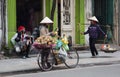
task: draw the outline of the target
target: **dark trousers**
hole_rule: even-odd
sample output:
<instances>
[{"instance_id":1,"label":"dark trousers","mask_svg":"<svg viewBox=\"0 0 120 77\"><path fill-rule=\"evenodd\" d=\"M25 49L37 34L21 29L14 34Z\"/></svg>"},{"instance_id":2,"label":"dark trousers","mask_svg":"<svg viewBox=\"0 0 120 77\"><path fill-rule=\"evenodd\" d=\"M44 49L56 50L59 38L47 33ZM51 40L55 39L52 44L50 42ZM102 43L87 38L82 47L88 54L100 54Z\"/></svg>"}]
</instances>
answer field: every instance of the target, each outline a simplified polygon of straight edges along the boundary
<instances>
[{"instance_id":1,"label":"dark trousers","mask_svg":"<svg viewBox=\"0 0 120 77\"><path fill-rule=\"evenodd\" d=\"M50 49L42 49L41 54L41 60L42 62L46 61L46 63L50 52Z\"/></svg>"},{"instance_id":2,"label":"dark trousers","mask_svg":"<svg viewBox=\"0 0 120 77\"><path fill-rule=\"evenodd\" d=\"M94 56L98 55L98 52L95 46L96 38L89 38L89 44L92 56Z\"/></svg>"},{"instance_id":3,"label":"dark trousers","mask_svg":"<svg viewBox=\"0 0 120 77\"><path fill-rule=\"evenodd\" d=\"M25 47L21 52L21 56L29 57L28 54L29 56L30 46L31 45L25 45Z\"/></svg>"}]
</instances>

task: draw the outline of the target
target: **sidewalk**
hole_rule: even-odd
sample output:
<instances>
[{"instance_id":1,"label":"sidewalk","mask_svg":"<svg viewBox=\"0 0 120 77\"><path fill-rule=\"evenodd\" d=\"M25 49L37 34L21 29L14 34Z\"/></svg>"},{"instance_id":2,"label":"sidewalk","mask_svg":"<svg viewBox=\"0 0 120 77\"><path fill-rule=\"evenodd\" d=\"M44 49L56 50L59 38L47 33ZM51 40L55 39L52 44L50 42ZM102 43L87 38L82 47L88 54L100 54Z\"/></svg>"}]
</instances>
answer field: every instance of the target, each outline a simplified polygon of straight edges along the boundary
<instances>
[{"instance_id":1,"label":"sidewalk","mask_svg":"<svg viewBox=\"0 0 120 77\"><path fill-rule=\"evenodd\" d=\"M37 64L37 58L36 56L38 55L34 55L34 58L33 56L30 58L24 59L18 58L12 59L8 59L0 60L0 74L5 73L18 72L28 70L38 70L39 68ZM96 58L91 58L91 54L90 51L86 50L82 50L84 51L79 51L79 57L80 57L79 61L79 65L82 65L95 64L107 63L120 61L120 51L119 51L112 53L106 53L99 51L99 56Z\"/></svg>"}]
</instances>

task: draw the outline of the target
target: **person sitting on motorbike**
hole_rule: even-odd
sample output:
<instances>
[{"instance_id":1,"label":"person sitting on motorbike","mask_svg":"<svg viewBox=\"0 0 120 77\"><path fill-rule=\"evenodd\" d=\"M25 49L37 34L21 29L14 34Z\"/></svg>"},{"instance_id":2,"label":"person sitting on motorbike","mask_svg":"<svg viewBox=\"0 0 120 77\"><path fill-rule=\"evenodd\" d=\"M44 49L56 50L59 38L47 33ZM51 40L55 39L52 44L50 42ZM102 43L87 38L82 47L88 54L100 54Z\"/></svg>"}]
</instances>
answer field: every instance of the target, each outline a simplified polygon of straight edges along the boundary
<instances>
[{"instance_id":1,"label":"person sitting on motorbike","mask_svg":"<svg viewBox=\"0 0 120 77\"><path fill-rule=\"evenodd\" d=\"M27 35L25 31L25 27L21 25L21 26L18 27L18 30L16 34L11 38L11 41L14 46L16 52L21 53L19 54L23 57L21 58L29 58L28 53L29 55L30 44L32 43L30 39L30 36Z\"/></svg>"}]
</instances>

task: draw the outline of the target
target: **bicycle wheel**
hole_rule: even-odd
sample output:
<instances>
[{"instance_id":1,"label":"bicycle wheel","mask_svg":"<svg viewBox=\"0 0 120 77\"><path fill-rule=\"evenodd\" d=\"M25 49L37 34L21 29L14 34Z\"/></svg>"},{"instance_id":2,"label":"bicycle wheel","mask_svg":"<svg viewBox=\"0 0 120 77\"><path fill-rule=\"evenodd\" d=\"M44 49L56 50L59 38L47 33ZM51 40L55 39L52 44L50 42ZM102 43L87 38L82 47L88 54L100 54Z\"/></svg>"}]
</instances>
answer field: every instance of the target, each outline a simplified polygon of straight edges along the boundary
<instances>
[{"instance_id":1,"label":"bicycle wheel","mask_svg":"<svg viewBox=\"0 0 120 77\"><path fill-rule=\"evenodd\" d=\"M79 62L79 56L77 52L74 48L72 48L68 51L67 52L68 55L66 56L64 61L63 61L65 65L69 68L73 68L77 66Z\"/></svg>"},{"instance_id":2,"label":"bicycle wheel","mask_svg":"<svg viewBox=\"0 0 120 77\"><path fill-rule=\"evenodd\" d=\"M43 52L45 51L41 51L41 52L40 51L37 57L37 62L39 66L42 71L48 71L52 69L54 60L53 55L51 51L50 52L47 58L44 57L43 59L42 56L44 54L40 53Z\"/></svg>"}]
</instances>

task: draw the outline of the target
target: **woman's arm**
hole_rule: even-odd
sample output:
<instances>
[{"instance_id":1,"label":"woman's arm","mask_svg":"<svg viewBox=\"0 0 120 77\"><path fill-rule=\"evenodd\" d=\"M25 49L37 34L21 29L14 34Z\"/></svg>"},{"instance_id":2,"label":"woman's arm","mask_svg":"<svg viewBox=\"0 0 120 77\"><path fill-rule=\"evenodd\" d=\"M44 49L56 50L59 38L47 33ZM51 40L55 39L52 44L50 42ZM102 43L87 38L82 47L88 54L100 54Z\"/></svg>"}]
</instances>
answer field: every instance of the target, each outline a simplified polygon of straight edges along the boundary
<instances>
[{"instance_id":1,"label":"woman's arm","mask_svg":"<svg viewBox=\"0 0 120 77\"><path fill-rule=\"evenodd\" d=\"M88 29L85 33L84 31L84 35L89 33L89 27Z\"/></svg>"},{"instance_id":2,"label":"woman's arm","mask_svg":"<svg viewBox=\"0 0 120 77\"><path fill-rule=\"evenodd\" d=\"M105 36L106 35L103 30L98 26L100 25L97 25L99 31Z\"/></svg>"},{"instance_id":3,"label":"woman's arm","mask_svg":"<svg viewBox=\"0 0 120 77\"><path fill-rule=\"evenodd\" d=\"M15 38L16 38L18 34L16 33L11 39L12 44L15 45Z\"/></svg>"}]
</instances>

